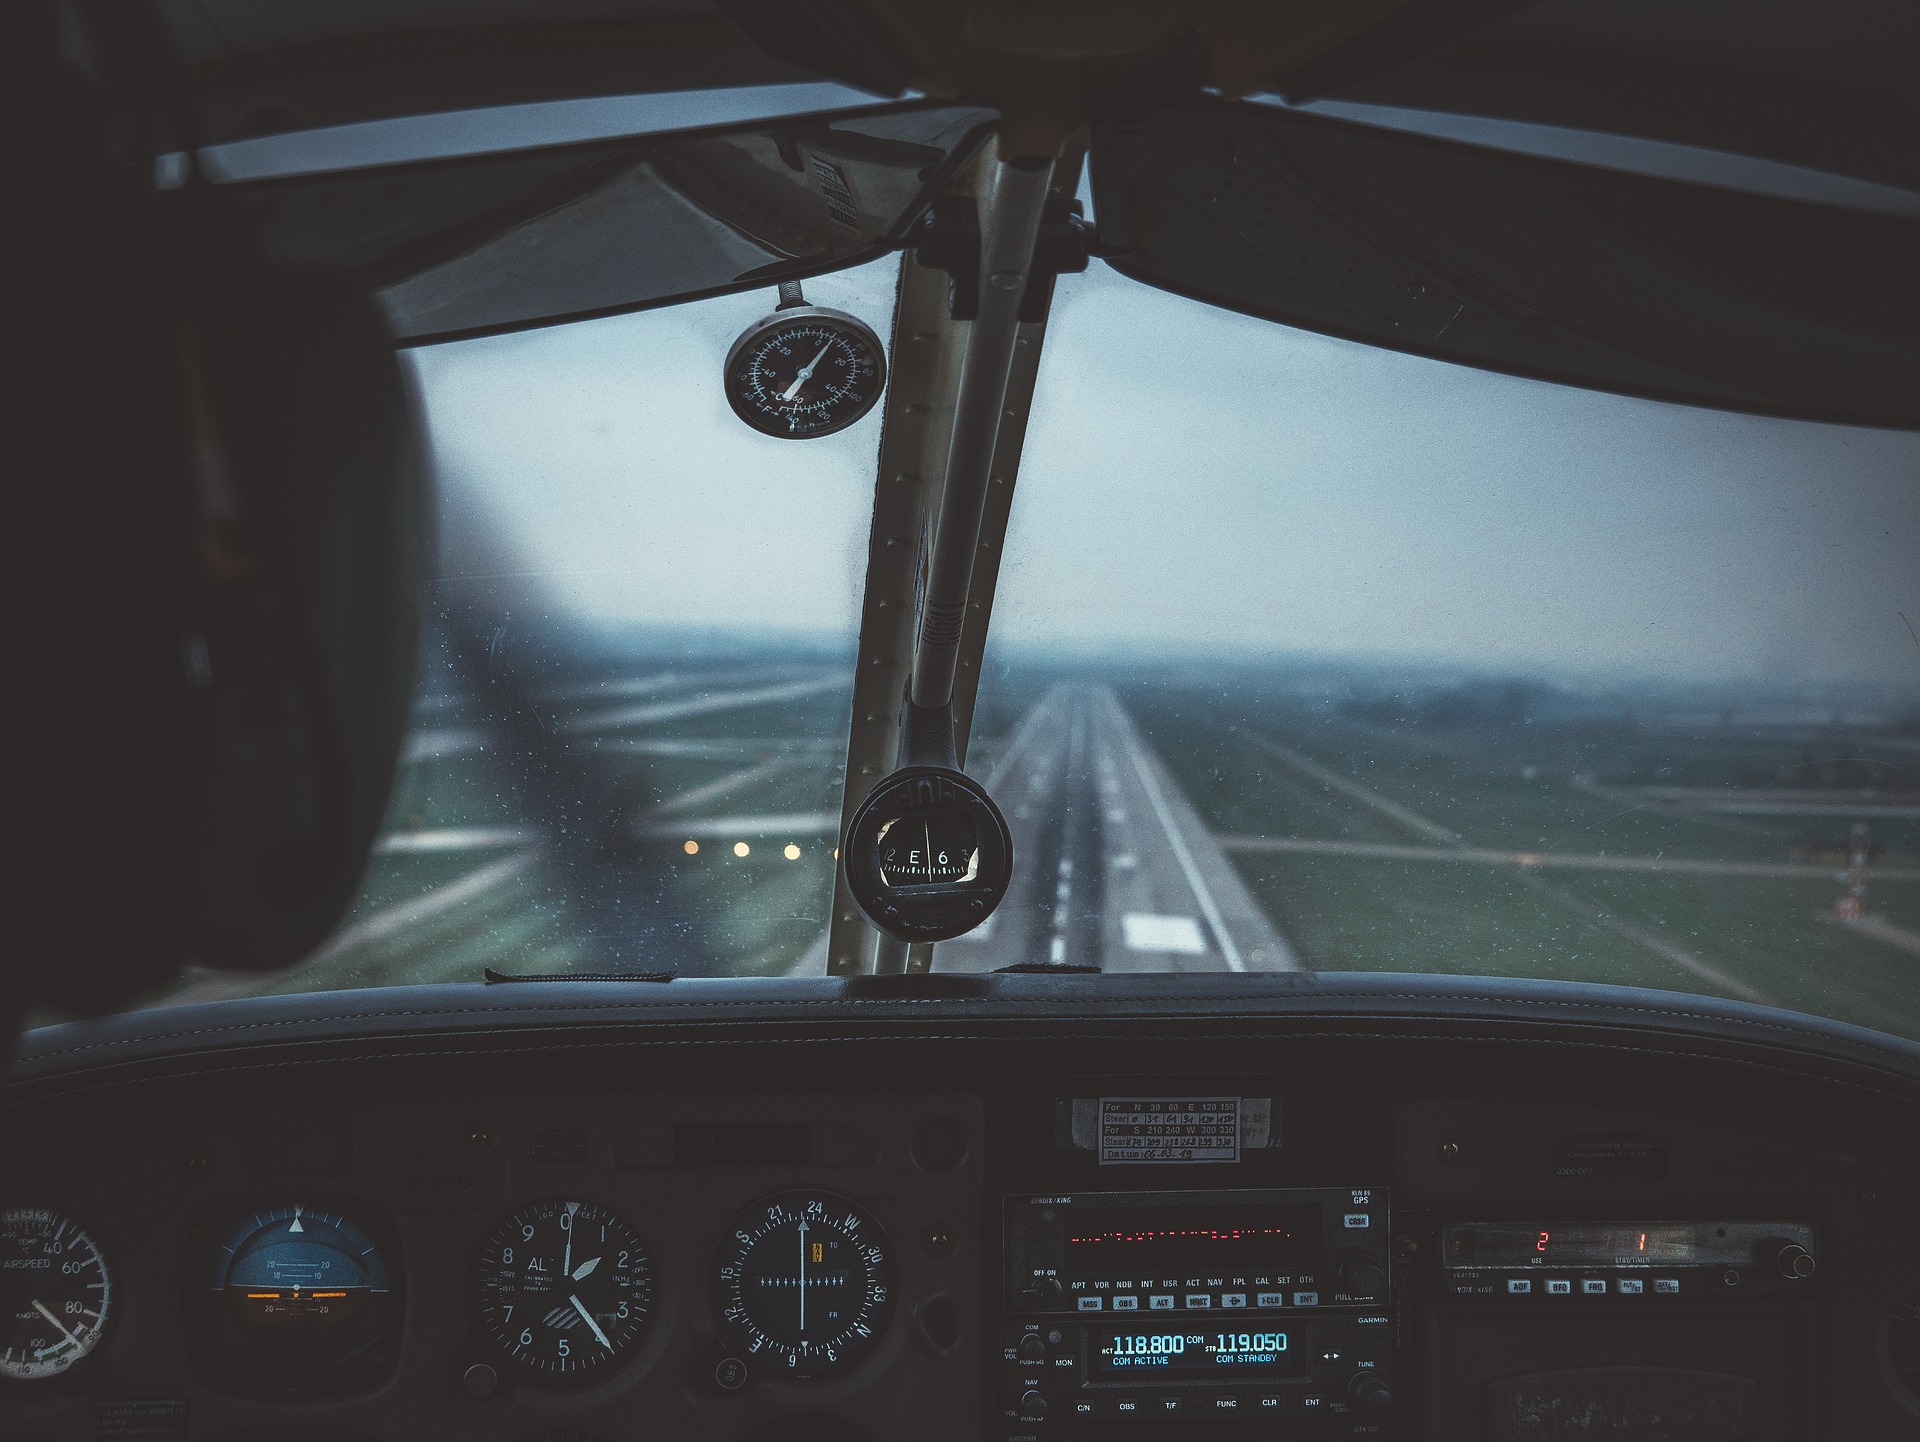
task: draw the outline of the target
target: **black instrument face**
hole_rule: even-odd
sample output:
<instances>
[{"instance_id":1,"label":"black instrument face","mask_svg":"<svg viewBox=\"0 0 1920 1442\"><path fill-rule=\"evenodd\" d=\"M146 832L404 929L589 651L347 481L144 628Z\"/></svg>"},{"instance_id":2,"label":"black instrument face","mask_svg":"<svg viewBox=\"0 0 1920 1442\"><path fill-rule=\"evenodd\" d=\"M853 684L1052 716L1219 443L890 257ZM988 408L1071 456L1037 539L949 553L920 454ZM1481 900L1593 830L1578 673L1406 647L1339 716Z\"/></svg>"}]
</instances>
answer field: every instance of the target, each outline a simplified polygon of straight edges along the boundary
<instances>
[{"instance_id":1,"label":"black instrument face","mask_svg":"<svg viewBox=\"0 0 1920 1442\"><path fill-rule=\"evenodd\" d=\"M964 934L986 919L1004 896L1014 863L1011 837L1003 817L983 788L963 773L943 767L907 767L883 779L856 811L843 838L842 853L850 891L866 916L883 932L906 941L938 941Z\"/></svg>"},{"instance_id":2,"label":"black instrument face","mask_svg":"<svg viewBox=\"0 0 1920 1442\"><path fill-rule=\"evenodd\" d=\"M831 434L854 424L870 411L883 392L886 374L885 351L876 333L856 317L823 307L797 306L778 311L749 327L735 342L727 357L724 374L727 399L738 417L760 432L783 439L805 439Z\"/></svg>"},{"instance_id":3,"label":"black instrument face","mask_svg":"<svg viewBox=\"0 0 1920 1442\"><path fill-rule=\"evenodd\" d=\"M721 1249L714 1285L725 1340L767 1375L792 1379L810 1379L846 1369L865 1355L880 1338L892 1309L893 1281L885 1236L873 1220L847 1200L823 1193L793 1192L769 1198L740 1217Z\"/></svg>"},{"instance_id":4,"label":"black instrument face","mask_svg":"<svg viewBox=\"0 0 1920 1442\"><path fill-rule=\"evenodd\" d=\"M113 1299L112 1279L100 1248L75 1222L60 1213L44 1209L23 1208L0 1211L0 1377L31 1382L60 1375L94 1351L110 1318Z\"/></svg>"},{"instance_id":5,"label":"black instrument face","mask_svg":"<svg viewBox=\"0 0 1920 1442\"><path fill-rule=\"evenodd\" d=\"M970 811L902 816L883 822L877 837L880 876L889 887L900 888L951 884L970 880L978 874L979 858L978 828Z\"/></svg>"},{"instance_id":6,"label":"black instrument face","mask_svg":"<svg viewBox=\"0 0 1920 1442\"><path fill-rule=\"evenodd\" d=\"M331 1377L345 1386L381 1363L377 1352L393 1317L393 1291L388 1260L367 1228L338 1210L295 1203L262 1208L237 1217L219 1234L201 1281L215 1336L243 1389L300 1391Z\"/></svg>"},{"instance_id":7,"label":"black instrument face","mask_svg":"<svg viewBox=\"0 0 1920 1442\"><path fill-rule=\"evenodd\" d=\"M482 1248L477 1279L478 1308L487 1334L506 1356L524 1370L556 1382L585 1381L605 1372L631 1354L651 1314L654 1292L651 1258L630 1224L604 1207L577 1201L546 1201L524 1207L500 1222Z\"/></svg>"}]
</instances>

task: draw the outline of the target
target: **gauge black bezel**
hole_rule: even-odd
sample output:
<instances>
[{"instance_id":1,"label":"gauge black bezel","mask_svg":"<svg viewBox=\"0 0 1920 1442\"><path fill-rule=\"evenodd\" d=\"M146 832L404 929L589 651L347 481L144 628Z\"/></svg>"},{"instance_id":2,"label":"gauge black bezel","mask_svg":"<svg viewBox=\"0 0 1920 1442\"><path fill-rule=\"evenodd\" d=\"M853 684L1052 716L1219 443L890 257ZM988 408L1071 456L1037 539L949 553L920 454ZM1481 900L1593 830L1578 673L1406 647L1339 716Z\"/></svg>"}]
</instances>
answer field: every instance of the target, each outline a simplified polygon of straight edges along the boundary
<instances>
[{"instance_id":1,"label":"gauge black bezel","mask_svg":"<svg viewBox=\"0 0 1920 1442\"><path fill-rule=\"evenodd\" d=\"M113 1332L117 1329L127 1299L108 1249L93 1230L84 1224L72 1209L40 1201L0 1201L0 1213L19 1211L44 1212L63 1219L93 1244L109 1287L109 1303L89 1349L61 1370L43 1377L26 1378L0 1374L0 1392L22 1397L49 1395L85 1376L97 1362Z\"/></svg>"},{"instance_id":2,"label":"gauge black bezel","mask_svg":"<svg viewBox=\"0 0 1920 1442\"><path fill-rule=\"evenodd\" d=\"M485 1353L481 1360L500 1360L515 1383L568 1391L600 1384L616 1376L644 1350L660 1308L661 1274L652 1248L626 1213L609 1203L576 1196L540 1196L512 1204L488 1227L473 1252L467 1285L468 1309L476 1343L475 1354ZM547 1205L563 1206L568 1200L601 1209L621 1224L633 1238L645 1260L649 1287L647 1306L632 1337L609 1361L576 1371L553 1373L526 1362L498 1335L488 1319L483 1304L482 1270L488 1249L500 1232L530 1210Z\"/></svg>"},{"instance_id":3,"label":"gauge black bezel","mask_svg":"<svg viewBox=\"0 0 1920 1442\"><path fill-rule=\"evenodd\" d=\"M195 1373L208 1388L233 1396L299 1399L335 1397L370 1392L386 1382L397 1366L406 1305L405 1267L397 1225L388 1211L361 1198L323 1191L292 1190L248 1194L211 1203L197 1215L190 1230L184 1279L188 1351ZM337 1213L366 1232L382 1255L388 1271L388 1308L381 1330L367 1346L338 1363L314 1373L238 1351L225 1339L227 1330L220 1292L205 1285L208 1268L223 1237L251 1213L297 1204L311 1211Z\"/></svg>"},{"instance_id":4,"label":"gauge black bezel","mask_svg":"<svg viewBox=\"0 0 1920 1442\"><path fill-rule=\"evenodd\" d=\"M1011 835L1003 815L982 786L962 772L943 766L911 766L893 772L874 787L849 820L840 851L850 893L872 924L891 937L912 943L948 940L970 931L986 920L1003 900L1013 872L1014 855ZM978 871L973 880L901 887L889 885L881 874L878 849L880 827L891 818L965 810L973 823L980 852Z\"/></svg>"},{"instance_id":5,"label":"gauge black bezel","mask_svg":"<svg viewBox=\"0 0 1920 1442\"><path fill-rule=\"evenodd\" d=\"M798 1187L763 1196L731 1218L715 1252L711 1281L716 1330L723 1343L744 1361L753 1378L807 1385L835 1380L868 1359L885 1339L896 1309L900 1288L891 1239L870 1210L845 1195L822 1188ZM729 1260L743 1261L749 1245L739 1242L739 1231L764 1218L767 1211L779 1205L818 1201L857 1220L881 1259L872 1278L886 1293L873 1308L869 1337L862 1342L848 1344L840 1357L812 1371L773 1366L768 1357L781 1354L754 1351L745 1343L742 1326L726 1319L729 1288L723 1272Z\"/></svg>"},{"instance_id":6,"label":"gauge black bezel","mask_svg":"<svg viewBox=\"0 0 1920 1442\"><path fill-rule=\"evenodd\" d=\"M836 309L810 304L780 308L747 327L729 348L723 368L723 388L730 408L743 423L760 433L776 439L798 441L816 439L848 429L869 414L884 395L888 379L888 360L885 346L876 331L859 317ZM853 411L825 427L797 432L773 425L767 415L750 404L736 375L736 365L747 350L783 327L796 324L827 325L840 330L869 349L875 362L872 390Z\"/></svg>"}]
</instances>

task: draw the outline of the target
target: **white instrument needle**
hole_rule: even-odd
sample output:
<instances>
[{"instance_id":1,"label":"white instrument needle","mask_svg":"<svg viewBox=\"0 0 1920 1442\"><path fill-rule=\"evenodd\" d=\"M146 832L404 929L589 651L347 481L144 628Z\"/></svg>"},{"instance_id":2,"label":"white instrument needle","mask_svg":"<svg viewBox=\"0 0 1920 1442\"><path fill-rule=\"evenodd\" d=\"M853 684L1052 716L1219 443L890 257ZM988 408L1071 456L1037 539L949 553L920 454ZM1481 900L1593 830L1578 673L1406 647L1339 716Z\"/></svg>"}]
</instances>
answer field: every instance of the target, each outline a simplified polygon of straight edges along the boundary
<instances>
[{"instance_id":1,"label":"white instrument needle","mask_svg":"<svg viewBox=\"0 0 1920 1442\"><path fill-rule=\"evenodd\" d=\"M79 1339L63 1325L59 1318L40 1301L36 1298L31 1305L49 1322L75 1347L81 1346Z\"/></svg>"},{"instance_id":2,"label":"white instrument needle","mask_svg":"<svg viewBox=\"0 0 1920 1442\"><path fill-rule=\"evenodd\" d=\"M794 380L779 398L784 401L791 401L797 394L802 385L810 378L814 370L830 348L833 341L830 340L824 344L808 364L798 372Z\"/></svg>"},{"instance_id":3,"label":"white instrument needle","mask_svg":"<svg viewBox=\"0 0 1920 1442\"><path fill-rule=\"evenodd\" d=\"M572 1280L578 1281L583 1279L594 1271L602 1259L596 1256L587 1260L577 1269L570 1274Z\"/></svg>"},{"instance_id":4,"label":"white instrument needle","mask_svg":"<svg viewBox=\"0 0 1920 1442\"><path fill-rule=\"evenodd\" d=\"M802 1220L798 1227L800 1242L799 1286L799 1331L804 1335L805 1328L807 1245L807 1224Z\"/></svg>"},{"instance_id":5,"label":"white instrument needle","mask_svg":"<svg viewBox=\"0 0 1920 1442\"><path fill-rule=\"evenodd\" d=\"M601 1345L609 1351L613 1350L609 1340L580 1300L577 1295L571 1295L568 1300L582 1318Z\"/></svg>"}]
</instances>

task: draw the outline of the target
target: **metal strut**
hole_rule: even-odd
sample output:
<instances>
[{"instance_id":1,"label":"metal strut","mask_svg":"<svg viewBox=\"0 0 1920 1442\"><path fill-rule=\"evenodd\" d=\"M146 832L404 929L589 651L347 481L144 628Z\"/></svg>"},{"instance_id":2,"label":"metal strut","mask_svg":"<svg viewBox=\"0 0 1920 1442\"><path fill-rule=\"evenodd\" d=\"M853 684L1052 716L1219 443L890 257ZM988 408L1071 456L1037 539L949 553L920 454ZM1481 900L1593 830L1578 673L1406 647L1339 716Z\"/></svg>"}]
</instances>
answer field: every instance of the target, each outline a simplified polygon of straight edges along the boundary
<instances>
[{"instance_id":1,"label":"metal strut","mask_svg":"<svg viewBox=\"0 0 1920 1442\"><path fill-rule=\"evenodd\" d=\"M940 712L964 759L984 635L998 570L997 548L1011 499L1054 270L1080 268L1086 262L1036 263L1035 246L1049 202L1064 215L1076 183L1083 149L1077 143L1057 161L1018 161L983 152L943 213L927 226L917 253L904 258L869 554L842 826L880 777L899 764L903 718ZM814 951L800 968L840 975L926 970L932 949L884 939L861 918L839 874L824 959Z\"/></svg>"}]
</instances>

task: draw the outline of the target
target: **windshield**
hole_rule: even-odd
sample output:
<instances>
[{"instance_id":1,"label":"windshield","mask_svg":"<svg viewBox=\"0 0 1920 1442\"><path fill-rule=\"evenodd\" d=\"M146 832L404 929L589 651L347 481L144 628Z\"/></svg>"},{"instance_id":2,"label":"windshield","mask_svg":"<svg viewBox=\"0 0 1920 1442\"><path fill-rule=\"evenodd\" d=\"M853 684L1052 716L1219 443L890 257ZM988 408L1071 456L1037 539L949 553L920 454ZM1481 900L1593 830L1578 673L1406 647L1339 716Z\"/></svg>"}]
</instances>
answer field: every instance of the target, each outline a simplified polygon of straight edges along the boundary
<instances>
[{"instance_id":1,"label":"windshield","mask_svg":"<svg viewBox=\"0 0 1920 1442\"><path fill-rule=\"evenodd\" d=\"M1013 890L984 927L934 949L936 971L1052 961L1116 971L1382 970L1571 978L1769 1001L1920 1036L1910 969L1920 955L1920 490L1920 437L1702 411L1521 380L1305 334L1135 284L1098 265L1059 283L1036 388L967 762L1006 812L1017 858ZM437 472L441 570L406 762L358 904L332 943L291 974L266 980L196 974L162 1000L552 973L819 974L824 970L881 413L798 444L753 432L729 410L719 383L730 343L775 303L771 290L409 352ZM897 258L807 281L807 297L891 334Z\"/></svg>"}]
</instances>

